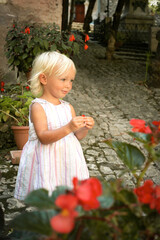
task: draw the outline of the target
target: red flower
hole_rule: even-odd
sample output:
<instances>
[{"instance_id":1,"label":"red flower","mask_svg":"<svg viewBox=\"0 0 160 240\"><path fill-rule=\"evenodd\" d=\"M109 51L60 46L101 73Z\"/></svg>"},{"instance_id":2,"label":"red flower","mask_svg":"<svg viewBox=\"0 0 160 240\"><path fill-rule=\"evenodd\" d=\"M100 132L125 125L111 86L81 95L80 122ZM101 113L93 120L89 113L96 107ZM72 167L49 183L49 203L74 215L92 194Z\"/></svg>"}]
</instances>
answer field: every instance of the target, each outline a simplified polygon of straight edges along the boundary
<instances>
[{"instance_id":1,"label":"red flower","mask_svg":"<svg viewBox=\"0 0 160 240\"><path fill-rule=\"evenodd\" d=\"M25 29L25 33L30 34L30 28L28 27L26 28Z\"/></svg>"},{"instance_id":2,"label":"red flower","mask_svg":"<svg viewBox=\"0 0 160 240\"><path fill-rule=\"evenodd\" d=\"M67 210L73 209L77 206L78 202L76 197L74 195L70 194L65 194L61 195L56 199L55 204L59 207L65 209L69 209Z\"/></svg>"},{"instance_id":3,"label":"red flower","mask_svg":"<svg viewBox=\"0 0 160 240\"><path fill-rule=\"evenodd\" d=\"M160 130L160 121L153 121L152 124L157 127L158 127L158 130Z\"/></svg>"},{"instance_id":4,"label":"red flower","mask_svg":"<svg viewBox=\"0 0 160 240\"><path fill-rule=\"evenodd\" d=\"M149 134L153 133L152 132L149 126L145 126L145 121L140 119L132 119L131 118L130 123L133 127L132 130L134 132L139 132Z\"/></svg>"},{"instance_id":5,"label":"red flower","mask_svg":"<svg viewBox=\"0 0 160 240\"><path fill-rule=\"evenodd\" d=\"M13 28L15 28L15 24L13 24Z\"/></svg>"},{"instance_id":6,"label":"red flower","mask_svg":"<svg viewBox=\"0 0 160 240\"><path fill-rule=\"evenodd\" d=\"M147 204L151 203L153 196L152 198L153 188L153 184L152 180L146 180L144 183L144 185L140 187L134 189L134 191L138 198L140 202L145 204L149 203Z\"/></svg>"},{"instance_id":7,"label":"red flower","mask_svg":"<svg viewBox=\"0 0 160 240\"><path fill-rule=\"evenodd\" d=\"M90 39L87 33L85 36L85 42L86 42Z\"/></svg>"},{"instance_id":8,"label":"red flower","mask_svg":"<svg viewBox=\"0 0 160 240\"><path fill-rule=\"evenodd\" d=\"M85 51L86 50L88 49L88 45L86 43L84 46Z\"/></svg>"},{"instance_id":9,"label":"red flower","mask_svg":"<svg viewBox=\"0 0 160 240\"><path fill-rule=\"evenodd\" d=\"M51 226L56 232L63 233L68 233L72 231L74 227L75 223L74 224L75 215L75 211L73 211L63 210L61 213L53 217L50 221Z\"/></svg>"},{"instance_id":10,"label":"red flower","mask_svg":"<svg viewBox=\"0 0 160 240\"><path fill-rule=\"evenodd\" d=\"M69 41L75 41L75 38L73 34L71 35L70 36Z\"/></svg>"},{"instance_id":11,"label":"red flower","mask_svg":"<svg viewBox=\"0 0 160 240\"><path fill-rule=\"evenodd\" d=\"M1 88L1 92L4 92L4 88Z\"/></svg>"},{"instance_id":12,"label":"red flower","mask_svg":"<svg viewBox=\"0 0 160 240\"><path fill-rule=\"evenodd\" d=\"M79 203L84 209L85 210L97 209L100 205L99 201L97 199L102 193L102 188L101 184L99 180L95 178L91 178L81 181L78 185L78 179L76 178L73 179L74 190L73 190L76 196L79 201Z\"/></svg>"},{"instance_id":13,"label":"red flower","mask_svg":"<svg viewBox=\"0 0 160 240\"><path fill-rule=\"evenodd\" d=\"M71 194L62 194L64 195L60 195L56 200L55 203L58 207L62 209L62 211L57 215L52 218L50 222L53 229L58 232L61 233L69 233L74 227L75 218L78 214L74 209L77 205L78 202L76 197Z\"/></svg>"},{"instance_id":14,"label":"red flower","mask_svg":"<svg viewBox=\"0 0 160 240\"><path fill-rule=\"evenodd\" d=\"M28 86L26 86L26 90L29 91L30 89L30 87Z\"/></svg>"},{"instance_id":15,"label":"red flower","mask_svg":"<svg viewBox=\"0 0 160 240\"><path fill-rule=\"evenodd\" d=\"M135 189L134 190L135 194L137 195L138 199L141 203L148 204L150 204L149 205L151 209L156 209L160 214L160 186L154 186L152 180L146 180L144 183L144 185Z\"/></svg>"},{"instance_id":16,"label":"red flower","mask_svg":"<svg viewBox=\"0 0 160 240\"><path fill-rule=\"evenodd\" d=\"M85 115L82 115L82 117L85 117Z\"/></svg>"},{"instance_id":17,"label":"red flower","mask_svg":"<svg viewBox=\"0 0 160 240\"><path fill-rule=\"evenodd\" d=\"M4 81L1 81L1 87L3 88L5 84Z\"/></svg>"}]
</instances>

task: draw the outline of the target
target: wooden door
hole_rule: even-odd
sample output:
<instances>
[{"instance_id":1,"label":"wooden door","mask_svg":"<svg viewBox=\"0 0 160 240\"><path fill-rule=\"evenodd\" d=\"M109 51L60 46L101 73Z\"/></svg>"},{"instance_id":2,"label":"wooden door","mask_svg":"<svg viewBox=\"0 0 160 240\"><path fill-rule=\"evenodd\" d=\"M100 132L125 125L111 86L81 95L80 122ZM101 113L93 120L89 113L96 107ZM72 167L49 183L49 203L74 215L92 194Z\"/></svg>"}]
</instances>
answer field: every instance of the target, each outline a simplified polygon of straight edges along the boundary
<instances>
[{"instance_id":1,"label":"wooden door","mask_svg":"<svg viewBox=\"0 0 160 240\"><path fill-rule=\"evenodd\" d=\"M76 10L75 8L76 12L75 10L76 17L74 21L77 22L84 22L84 4L78 4L75 6Z\"/></svg>"}]
</instances>

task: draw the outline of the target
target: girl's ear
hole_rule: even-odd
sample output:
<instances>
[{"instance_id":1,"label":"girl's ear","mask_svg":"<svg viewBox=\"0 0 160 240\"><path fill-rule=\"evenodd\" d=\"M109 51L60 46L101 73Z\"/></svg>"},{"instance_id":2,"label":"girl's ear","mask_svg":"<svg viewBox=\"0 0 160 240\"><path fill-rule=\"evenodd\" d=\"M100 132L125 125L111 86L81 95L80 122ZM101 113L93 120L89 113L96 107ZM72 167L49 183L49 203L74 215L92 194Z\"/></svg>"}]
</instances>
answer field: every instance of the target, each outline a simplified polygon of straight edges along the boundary
<instances>
[{"instance_id":1,"label":"girl's ear","mask_svg":"<svg viewBox=\"0 0 160 240\"><path fill-rule=\"evenodd\" d=\"M42 72L39 76L39 79L42 84L45 85L47 84L47 78L45 74L43 73Z\"/></svg>"}]
</instances>

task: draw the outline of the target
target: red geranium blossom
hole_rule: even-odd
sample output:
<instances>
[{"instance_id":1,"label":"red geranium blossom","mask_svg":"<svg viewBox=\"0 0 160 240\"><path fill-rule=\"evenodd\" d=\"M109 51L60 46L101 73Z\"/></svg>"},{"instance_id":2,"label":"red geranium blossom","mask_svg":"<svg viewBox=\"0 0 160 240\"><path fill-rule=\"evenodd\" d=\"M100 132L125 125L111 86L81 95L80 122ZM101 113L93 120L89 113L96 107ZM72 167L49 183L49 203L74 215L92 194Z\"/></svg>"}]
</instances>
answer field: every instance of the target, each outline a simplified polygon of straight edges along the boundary
<instances>
[{"instance_id":1,"label":"red geranium blossom","mask_svg":"<svg viewBox=\"0 0 160 240\"><path fill-rule=\"evenodd\" d=\"M97 199L102 193L102 187L100 181L96 178L90 178L86 180L84 180L79 183L77 178L74 178L73 181L74 188L73 190L76 196L79 201L79 203L84 209L85 210L97 209L100 205L99 201Z\"/></svg>"},{"instance_id":2,"label":"red geranium blossom","mask_svg":"<svg viewBox=\"0 0 160 240\"><path fill-rule=\"evenodd\" d=\"M71 35L70 36L69 41L75 41L75 38L73 34Z\"/></svg>"},{"instance_id":3,"label":"red geranium blossom","mask_svg":"<svg viewBox=\"0 0 160 240\"><path fill-rule=\"evenodd\" d=\"M4 88L1 88L1 92L4 92Z\"/></svg>"},{"instance_id":4,"label":"red geranium blossom","mask_svg":"<svg viewBox=\"0 0 160 240\"><path fill-rule=\"evenodd\" d=\"M78 202L76 197L71 194L62 194L64 195L60 195L56 200L55 203L58 207L62 209L62 211L57 215L52 218L50 222L53 229L58 232L61 233L69 233L74 227L74 221L76 216L78 216L78 214L74 209L77 205Z\"/></svg>"},{"instance_id":5,"label":"red geranium blossom","mask_svg":"<svg viewBox=\"0 0 160 240\"><path fill-rule=\"evenodd\" d=\"M87 33L85 36L85 42L86 42L90 39Z\"/></svg>"},{"instance_id":6,"label":"red geranium blossom","mask_svg":"<svg viewBox=\"0 0 160 240\"><path fill-rule=\"evenodd\" d=\"M30 28L28 27L26 28L25 29L25 33L30 34Z\"/></svg>"},{"instance_id":7,"label":"red geranium blossom","mask_svg":"<svg viewBox=\"0 0 160 240\"><path fill-rule=\"evenodd\" d=\"M85 51L86 50L88 49L88 45L86 43L84 46Z\"/></svg>"},{"instance_id":8,"label":"red geranium blossom","mask_svg":"<svg viewBox=\"0 0 160 240\"><path fill-rule=\"evenodd\" d=\"M145 126L145 122L146 123L144 120L138 119L132 119L131 118L130 123L133 127L132 130L134 132L139 132L149 134L153 133L152 132L149 126Z\"/></svg>"},{"instance_id":9,"label":"red geranium blossom","mask_svg":"<svg viewBox=\"0 0 160 240\"><path fill-rule=\"evenodd\" d=\"M82 115L82 117L85 117L85 115Z\"/></svg>"},{"instance_id":10,"label":"red geranium blossom","mask_svg":"<svg viewBox=\"0 0 160 240\"><path fill-rule=\"evenodd\" d=\"M1 87L3 88L5 84L4 81L1 81Z\"/></svg>"},{"instance_id":11,"label":"red geranium blossom","mask_svg":"<svg viewBox=\"0 0 160 240\"><path fill-rule=\"evenodd\" d=\"M26 90L29 91L30 89L30 87L28 86L26 86Z\"/></svg>"}]
</instances>

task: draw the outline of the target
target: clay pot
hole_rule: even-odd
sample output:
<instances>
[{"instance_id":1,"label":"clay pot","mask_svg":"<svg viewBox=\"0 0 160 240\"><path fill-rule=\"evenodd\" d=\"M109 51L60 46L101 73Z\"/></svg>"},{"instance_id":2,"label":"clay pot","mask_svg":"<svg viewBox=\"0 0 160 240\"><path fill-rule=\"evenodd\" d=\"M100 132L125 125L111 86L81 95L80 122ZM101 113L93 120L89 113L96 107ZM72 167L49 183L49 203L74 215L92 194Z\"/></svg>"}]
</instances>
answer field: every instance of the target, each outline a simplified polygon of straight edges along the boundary
<instances>
[{"instance_id":1,"label":"clay pot","mask_svg":"<svg viewBox=\"0 0 160 240\"><path fill-rule=\"evenodd\" d=\"M20 151L21 149L22 151L23 147L28 140L29 134L29 126L11 126L11 128L13 131L15 141L17 146Z\"/></svg>"}]
</instances>

